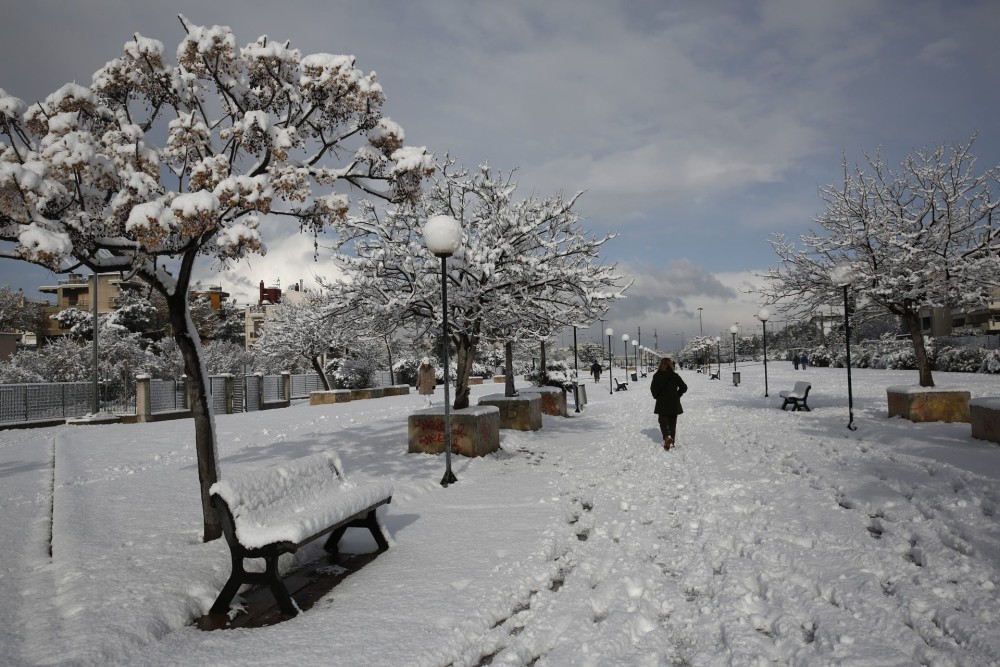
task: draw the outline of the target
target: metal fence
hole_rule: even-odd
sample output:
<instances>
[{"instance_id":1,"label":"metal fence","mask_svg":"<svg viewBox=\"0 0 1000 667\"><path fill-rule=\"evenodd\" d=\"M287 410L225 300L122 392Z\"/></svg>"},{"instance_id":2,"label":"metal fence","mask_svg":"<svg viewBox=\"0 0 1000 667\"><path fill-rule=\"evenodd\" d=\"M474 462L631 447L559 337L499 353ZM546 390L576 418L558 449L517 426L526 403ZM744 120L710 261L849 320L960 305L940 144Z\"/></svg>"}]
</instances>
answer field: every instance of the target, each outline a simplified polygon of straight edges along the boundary
<instances>
[{"instance_id":1,"label":"metal fence","mask_svg":"<svg viewBox=\"0 0 1000 667\"><path fill-rule=\"evenodd\" d=\"M979 347L990 350L1000 349L1000 335L984 335L980 336L946 336L940 337L937 339L955 346L966 347Z\"/></svg>"},{"instance_id":2,"label":"metal fence","mask_svg":"<svg viewBox=\"0 0 1000 667\"><path fill-rule=\"evenodd\" d=\"M93 382L70 383L41 383L0 385L0 424L17 423L77 417L93 412ZM233 413L260 411L262 402L284 401L282 375L255 375L235 376L233 383ZM154 380L150 381L151 413L157 414L190 409L184 380ZM136 386L134 381L126 384L100 383L99 411L121 414L136 414ZM290 379L291 399L307 398L312 391L323 390L318 374L291 374ZM208 381L212 404L216 414L226 413L226 376L211 376ZM381 379L383 384L388 384L389 375L386 371Z\"/></svg>"}]
</instances>

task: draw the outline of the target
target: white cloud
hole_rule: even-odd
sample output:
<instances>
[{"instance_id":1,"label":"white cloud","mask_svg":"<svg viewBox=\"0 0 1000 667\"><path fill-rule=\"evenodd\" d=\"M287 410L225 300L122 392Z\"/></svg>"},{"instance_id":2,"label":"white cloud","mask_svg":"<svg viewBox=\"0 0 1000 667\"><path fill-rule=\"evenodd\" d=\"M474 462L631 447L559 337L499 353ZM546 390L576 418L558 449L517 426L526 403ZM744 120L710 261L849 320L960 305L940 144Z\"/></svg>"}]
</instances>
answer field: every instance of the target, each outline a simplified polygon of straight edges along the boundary
<instances>
[{"instance_id":1,"label":"white cloud","mask_svg":"<svg viewBox=\"0 0 1000 667\"><path fill-rule=\"evenodd\" d=\"M259 297L259 284L262 279L267 287L277 283L285 290L302 280L306 289L317 288L317 276L333 279L342 274L330 259L330 252L321 248L318 258L314 257L313 241L311 236L293 232L289 235L268 241L268 252L264 257L255 256L226 267L201 262L195 276L204 284L219 285L241 304L256 304Z\"/></svg>"}]
</instances>

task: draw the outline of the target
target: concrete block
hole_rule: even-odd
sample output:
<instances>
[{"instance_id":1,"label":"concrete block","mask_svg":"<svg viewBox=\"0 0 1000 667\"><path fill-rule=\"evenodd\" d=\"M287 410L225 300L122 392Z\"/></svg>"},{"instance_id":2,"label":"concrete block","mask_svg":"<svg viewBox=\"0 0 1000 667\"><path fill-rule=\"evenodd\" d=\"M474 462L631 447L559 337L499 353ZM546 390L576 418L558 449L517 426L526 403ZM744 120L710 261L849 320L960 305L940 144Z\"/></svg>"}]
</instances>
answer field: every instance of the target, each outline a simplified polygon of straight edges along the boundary
<instances>
[{"instance_id":1,"label":"concrete block","mask_svg":"<svg viewBox=\"0 0 1000 667\"><path fill-rule=\"evenodd\" d=\"M540 409L543 414L568 417L567 404L567 393L559 387L544 386L542 387L527 387L519 390L519 394L522 396L529 393L536 393L541 397Z\"/></svg>"},{"instance_id":2,"label":"concrete block","mask_svg":"<svg viewBox=\"0 0 1000 667\"><path fill-rule=\"evenodd\" d=\"M352 398L352 390L322 390L310 392L310 406L319 405L340 403L349 402Z\"/></svg>"},{"instance_id":3,"label":"concrete block","mask_svg":"<svg viewBox=\"0 0 1000 667\"><path fill-rule=\"evenodd\" d=\"M899 416L914 422L962 422L969 423L971 419L969 404L971 396L970 392L953 388L909 386L892 386L887 389L889 417Z\"/></svg>"},{"instance_id":4,"label":"concrete block","mask_svg":"<svg viewBox=\"0 0 1000 667\"><path fill-rule=\"evenodd\" d=\"M969 401L972 437L1000 444L1000 397L984 397L973 399Z\"/></svg>"},{"instance_id":5,"label":"concrete block","mask_svg":"<svg viewBox=\"0 0 1000 667\"><path fill-rule=\"evenodd\" d=\"M483 456L499 449L499 410L492 406L472 406L461 410L450 410L450 416L452 453L470 457ZM438 454L444 452L445 433L444 424L444 406L422 409L411 414L408 419L408 452Z\"/></svg>"},{"instance_id":6,"label":"concrete block","mask_svg":"<svg viewBox=\"0 0 1000 667\"><path fill-rule=\"evenodd\" d=\"M542 428L541 397L538 393L530 394L508 397L502 394L494 394L483 396L477 403L481 406L495 406L499 412L499 428L526 431L534 431Z\"/></svg>"}]
</instances>

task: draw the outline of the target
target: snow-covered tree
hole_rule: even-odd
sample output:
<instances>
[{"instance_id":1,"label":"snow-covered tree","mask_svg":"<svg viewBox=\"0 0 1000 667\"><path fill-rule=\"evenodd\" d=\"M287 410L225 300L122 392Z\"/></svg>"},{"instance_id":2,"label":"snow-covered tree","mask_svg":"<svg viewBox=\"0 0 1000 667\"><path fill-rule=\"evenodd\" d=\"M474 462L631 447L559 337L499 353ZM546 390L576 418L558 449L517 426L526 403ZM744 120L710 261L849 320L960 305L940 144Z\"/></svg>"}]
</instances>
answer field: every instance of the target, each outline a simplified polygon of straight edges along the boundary
<instances>
[{"instance_id":1,"label":"snow-covered tree","mask_svg":"<svg viewBox=\"0 0 1000 667\"><path fill-rule=\"evenodd\" d=\"M363 313L364 309L348 301L342 302L338 295L323 291L306 292L304 298L297 302L288 300L270 308L261 334L254 347L255 354L265 368L288 370L310 366L318 374L325 389L331 389L322 358L333 348L341 348L354 343L361 337L374 335L368 324L369 320Z\"/></svg>"},{"instance_id":2,"label":"snow-covered tree","mask_svg":"<svg viewBox=\"0 0 1000 667\"><path fill-rule=\"evenodd\" d=\"M41 309L39 304L26 299L20 290L14 290L6 285L0 285L0 332L23 331L37 333L41 328Z\"/></svg>"},{"instance_id":3,"label":"snow-covered tree","mask_svg":"<svg viewBox=\"0 0 1000 667\"><path fill-rule=\"evenodd\" d=\"M124 47L124 53L96 72L89 86L68 83L41 102L30 105L0 90L0 240L11 243L0 254L63 272L85 266L97 272L118 271L141 278L166 299L173 333L191 382L205 540L219 538L222 528L210 507L208 490L218 477L214 424L201 357L200 339L189 318L188 294L196 261L206 259L225 265L265 251L262 227L289 228L320 234L349 210L348 185L389 200L409 200L433 164L426 151L404 146L401 126L381 115L384 93L374 74L362 73L351 56L324 54L304 55L285 43L262 37L240 49L229 27L199 27L180 17L185 34L176 51L176 62L169 62L163 43L137 34Z\"/></svg>"},{"instance_id":4,"label":"snow-covered tree","mask_svg":"<svg viewBox=\"0 0 1000 667\"><path fill-rule=\"evenodd\" d=\"M169 330L169 319L165 301L148 287L138 287L128 283L121 283L119 287L118 308L112 312L107 324L109 326L119 326L126 330L154 340L162 337Z\"/></svg>"},{"instance_id":5,"label":"snow-covered tree","mask_svg":"<svg viewBox=\"0 0 1000 667\"><path fill-rule=\"evenodd\" d=\"M442 319L441 294L441 260L424 247L423 226L432 215L449 215L461 222L463 239L459 250L447 261L449 335L456 348L457 371L454 407L460 409L469 406L469 377L480 340L501 341L518 336L540 338L562 327L594 319L625 291L614 267L600 263L599 250L613 235L588 239L578 223L579 217L573 209L577 196L565 200L561 195L516 200L513 174L494 174L487 165L470 174L447 159L415 207L390 207L383 212L370 202L362 203L360 215L349 217L342 225L342 237L353 252L338 257L348 276L338 288L349 298L367 298L366 305L383 320L415 319L440 331Z\"/></svg>"},{"instance_id":6,"label":"snow-covered tree","mask_svg":"<svg viewBox=\"0 0 1000 667\"><path fill-rule=\"evenodd\" d=\"M242 375L244 367L248 364L253 365L254 355L246 349L244 345L225 340L215 340L205 344L203 348L204 356L204 364L208 373L214 375L225 374Z\"/></svg>"},{"instance_id":7,"label":"snow-covered tree","mask_svg":"<svg viewBox=\"0 0 1000 667\"><path fill-rule=\"evenodd\" d=\"M771 242L781 265L764 276L770 280L763 293L768 299L798 313L809 312L824 304L844 306L840 276L855 275L851 293L857 303L857 316L890 313L902 319L908 328L919 370L919 385L928 387L934 385L920 320L920 309L935 307L966 307L988 301L990 288L1000 284L1000 227L992 216L998 203L991 190L1000 175L995 168L976 173L971 139L967 144L914 151L896 170L887 166L880 153L865 156L865 166L849 167L845 159L843 182L819 190L827 209L815 221L823 230L801 236L801 251L779 234Z\"/></svg>"},{"instance_id":8,"label":"snow-covered tree","mask_svg":"<svg viewBox=\"0 0 1000 667\"><path fill-rule=\"evenodd\" d=\"M68 307L49 317L52 320L58 322L61 328L69 330L69 335L77 339L92 340L93 336L93 312L73 307ZM100 328L102 316L98 315L98 325ZM102 317L106 320L106 314Z\"/></svg>"}]
</instances>

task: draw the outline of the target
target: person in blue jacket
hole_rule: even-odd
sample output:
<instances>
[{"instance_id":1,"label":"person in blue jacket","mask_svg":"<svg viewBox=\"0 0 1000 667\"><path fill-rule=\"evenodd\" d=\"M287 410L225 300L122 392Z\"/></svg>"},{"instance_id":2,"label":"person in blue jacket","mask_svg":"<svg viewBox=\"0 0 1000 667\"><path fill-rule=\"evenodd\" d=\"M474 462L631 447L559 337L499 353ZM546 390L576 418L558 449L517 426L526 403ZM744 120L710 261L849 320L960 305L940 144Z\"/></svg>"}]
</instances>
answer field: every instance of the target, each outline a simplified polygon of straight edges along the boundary
<instances>
[{"instance_id":1,"label":"person in blue jacket","mask_svg":"<svg viewBox=\"0 0 1000 667\"><path fill-rule=\"evenodd\" d=\"M650 384L650 390L655 402L654 413L658 415L658 420L663 442L663 450L669 450L675 443L677 418L683 411L680 400L682 395L687 391L688 387L675 370L674 361L668 357L664 357L660 362L657 370L654 374Z\"/></svg>"}]
</instances>

